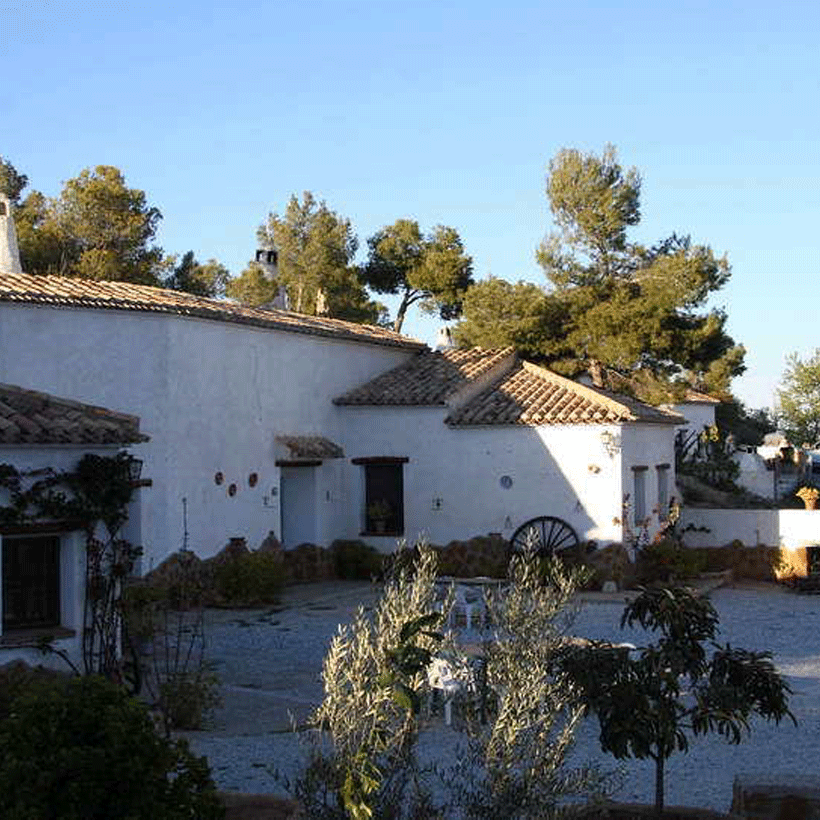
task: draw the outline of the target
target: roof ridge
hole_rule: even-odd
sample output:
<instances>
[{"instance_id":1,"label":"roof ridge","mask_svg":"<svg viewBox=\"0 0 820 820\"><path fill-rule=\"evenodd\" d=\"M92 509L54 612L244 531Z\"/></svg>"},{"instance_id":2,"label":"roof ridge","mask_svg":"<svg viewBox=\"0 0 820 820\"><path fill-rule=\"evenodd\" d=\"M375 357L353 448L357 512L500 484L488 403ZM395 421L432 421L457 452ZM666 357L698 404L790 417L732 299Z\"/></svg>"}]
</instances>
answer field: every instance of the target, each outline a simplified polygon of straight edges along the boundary
<instances>
[{"instance_id":1,"label":"roof ridge","mask_svg":"<svg viewBox=\"0 0 820 820\"><path fill-rule=\"evenodd\" d=\"M440 351L425 349L406 361L375 376L333 400L334 404L345 406L427 406L450 407L453 401L464 401L463 395L482 391L487 384L504 376L511 368L515 358L513 347L499 349L474 347Z\"/></svg>"},{"instance_id":2,"label":"roof ridge","mask_svg":"<svg viewBox=\"0 0 820 820\"><path fill-rule=\"evenodd\" d=\"M498 359L486 372L478 374L474 379L468 379L466 383L454 389L449 395L445 396L445 403L451 413L466 404L476 396L493 385L500 382L515 368L518 358L516 351L511 345L503 348L473 348L491 353Z\"/></svg>"},{"instance_id":3,"label":"roof ridge","mask_svg":"<svg viewBox=\"0 0 820 820\"><path fill-rule=\"evenodd\" d=\"M522 367L535 375L563 386L568 390L588 399L605 404L608 408L614 412L627 415L629 420L636 420L636 416L631 408L615 399L600 388L594 388L560 375L552 371L523 359Z\"/></svg>"}]
</instances>

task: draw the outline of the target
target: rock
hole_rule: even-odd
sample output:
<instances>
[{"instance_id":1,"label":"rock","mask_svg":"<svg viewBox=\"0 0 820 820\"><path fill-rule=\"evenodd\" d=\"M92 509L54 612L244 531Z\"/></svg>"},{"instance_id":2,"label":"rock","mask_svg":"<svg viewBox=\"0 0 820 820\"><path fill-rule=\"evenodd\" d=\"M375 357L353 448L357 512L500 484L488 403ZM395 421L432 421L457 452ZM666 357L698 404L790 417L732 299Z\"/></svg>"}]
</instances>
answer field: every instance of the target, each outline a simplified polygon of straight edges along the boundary
<instances>
[{"instance_id":1,"label":"rock","mask_svg":"<svg viewBox=\"0 0 820 820\"><path fill-rule=\"evenodd\" d=\"M180 550L167 558L155 568L145 575L141 582L142 586L163 592L164 597L175 606L183 609L203 604L205 596L204 590L207 586L208 569L202 560L190 550Z\"/></svg>"}]
</instances>

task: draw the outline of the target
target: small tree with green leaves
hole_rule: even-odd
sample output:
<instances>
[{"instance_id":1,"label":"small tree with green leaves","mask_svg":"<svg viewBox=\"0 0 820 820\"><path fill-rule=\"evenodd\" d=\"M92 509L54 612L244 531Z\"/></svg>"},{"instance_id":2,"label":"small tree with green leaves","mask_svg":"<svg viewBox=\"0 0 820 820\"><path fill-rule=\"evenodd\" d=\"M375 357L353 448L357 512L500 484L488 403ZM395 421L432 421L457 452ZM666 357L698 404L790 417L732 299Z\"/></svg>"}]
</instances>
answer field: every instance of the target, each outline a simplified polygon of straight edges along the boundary
<instances>
[{"instance_id":1,"label":"small tree with green leaves","mask_svg":"<svg viewBox=\"0 0 820 820\"><path fill-rule=\"evenodd\" d=\"M778 393L779 400L778 417L781 425L791 442L797 445L806 442L813 445L820 439L820 347L811 356L804 360L794 353L787 357L786 366Z\"/></svg>"},{"instance_id":2,"label":"small tree with green leaves","mask_svg":"<svg viewBox=\"0 0 820 820\"><path fill-rule=\"evenodd\" d=\"M628 650L597 642L582 648L573 647L564 653L563 668L580 687L586 708L598 715L601 748L619 758L652 759L655 764L655 807L659 817L664 810L664 762L676 751L688 752L690 737L716 732L735 745L750 731L750 718L756 714L779 723L785 716L795 720L788 708L789 686L776 671L769 652L753 652L715 643L719 616L709 601L683 588L648 588L626 606L621 622L622 627L637 624L660 635L657 641L632 654ZM707 645L714 649L710 658Z\"/></svg>"},{"instance_id":3,"label":"small tree with green leaves","mask_svg":"<svg viewBox=\"0 0 820 820\"><path fill-rule=\"evenodd\" d=\"M417 302L429 313L438 313L443 320L456 319L461 313L462 301L467 290L472 284L472 258L464 252L462 240L455 229L439 225L426 235L421 232L418 222L408 219L399 219L394 224L383 228L368 239L369 260L361 270L361 277L367 286L381 294L398 294L400 300L393 326L395 332L401 332L407 310Z\"/></svg>"},{"instance_id":4,"label":"small tree with green leaves","mask_svg":"<svg viewBox=\"0 0 820 820\"><path fill-rule=\"evenodd\" d=\"M184 740L169 740L156 733L145 704L128 696L120 686L94 675L81 678L30 680L0 713L0 816L9 820L80 820L84 818L127 818L131 820L218 820L225 816L205 758L194 757Z\"/></svg>"}]
</instances>

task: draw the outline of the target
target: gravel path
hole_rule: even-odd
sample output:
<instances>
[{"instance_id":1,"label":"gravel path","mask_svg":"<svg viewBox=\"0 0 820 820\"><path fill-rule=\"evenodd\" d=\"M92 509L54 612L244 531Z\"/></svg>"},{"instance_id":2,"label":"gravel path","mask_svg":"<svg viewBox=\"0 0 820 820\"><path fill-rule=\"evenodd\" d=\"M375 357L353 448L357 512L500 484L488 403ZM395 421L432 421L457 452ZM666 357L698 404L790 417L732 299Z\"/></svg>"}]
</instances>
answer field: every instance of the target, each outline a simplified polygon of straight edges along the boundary
<instances>
[{"instance_id":1,"label":"gravel path","mask_svg":"<svg viewBox=\"0 0 820 820\"><path fill-rule=\"evenodd\" d=\"M339 623L350 621L359 602L369 607L375 600L378 591L366 584L335 584L295 587L287 591L282 609L208 613L209 656L217 663L225 704L214 717L210 731L186 734L195 752L207 755L219 787L244 792L283 792L283 788L270 773L273 768L288 776L297 770L305 749L289 730L289 710L300 722L321 697L320 670L325 650ZM796 774L815 775L820 741L820 597L796 595L771 585L716 589L710 596L720 615L721 633L718 640L747 649L772 651L776 665L795 691L790 704L799 724L783 723L778 727L756 722L750 740L733 747L714 737L695 739L688 755L674 755L667 767L667 803L706 807L724 811L728 809L734 776L739 773ZM584 602L572 632L583 637L642 643L642 634L619 629L622 602L610 599ZM653 793L654 771L647 761L625 761L623 786L616 796L618 800L649 802ZM575 754L578 761L593 760L612 770L619 764L598 749L596 723L590 719L580 729ZM431 734L434 748L456 748L459 735L439 724Z\"/></svg>"}]
</instances>

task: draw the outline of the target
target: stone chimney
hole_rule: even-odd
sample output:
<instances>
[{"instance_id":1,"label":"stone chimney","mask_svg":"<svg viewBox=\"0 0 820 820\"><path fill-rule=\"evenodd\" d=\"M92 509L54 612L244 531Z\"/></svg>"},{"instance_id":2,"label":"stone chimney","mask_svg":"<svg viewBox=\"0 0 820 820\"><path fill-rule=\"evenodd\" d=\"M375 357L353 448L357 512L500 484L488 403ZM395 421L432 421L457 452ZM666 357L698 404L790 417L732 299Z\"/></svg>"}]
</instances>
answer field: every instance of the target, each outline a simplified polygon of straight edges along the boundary
<instances>
[{"instance_id":1,"label":"stone chimney","mask_svg":"<svg viewBox=\"0 0 820 820\"><path fill-rule=\"evenodd\" d=\"M11 202L5 194L0 193L0 274L22 274Z\"/></svg>"}]
</instances>

